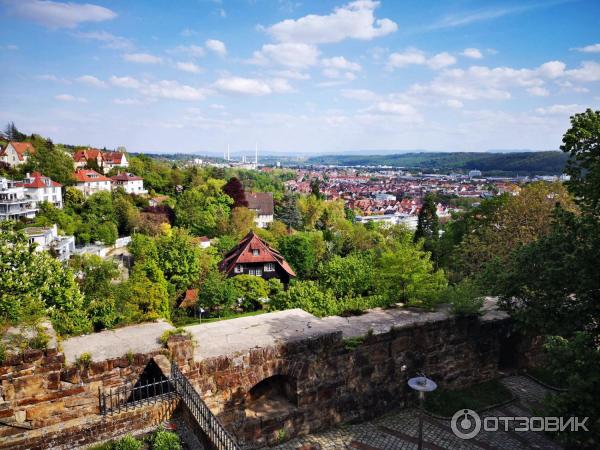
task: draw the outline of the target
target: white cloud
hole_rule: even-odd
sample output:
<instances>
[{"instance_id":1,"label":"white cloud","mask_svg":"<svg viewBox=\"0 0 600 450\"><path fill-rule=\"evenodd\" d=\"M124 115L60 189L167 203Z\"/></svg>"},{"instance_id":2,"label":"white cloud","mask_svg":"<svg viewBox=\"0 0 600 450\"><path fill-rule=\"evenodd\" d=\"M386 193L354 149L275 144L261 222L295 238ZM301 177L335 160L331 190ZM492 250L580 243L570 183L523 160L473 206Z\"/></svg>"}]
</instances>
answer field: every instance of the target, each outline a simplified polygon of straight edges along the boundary
<instances>
[{"instance_id":1,"label":"white cloud","mask_svg":"<svg viewBox=\"0 0 600 450\"><path fill-rule=\"evenodd\" d=\"M410 65L418 65L425 64L427 60L424 53L422 51L415 49L410 49L402 53L398 53L398 52L390 54L388 60L388 66L394 68L401 68Z\"/></svg>"},{"instance_id":2,"label":"white cloud","mask_svg":"<svg viewBox=\"0 0 600 450\"><path fill-rule=\"evenodd\" d=\"M362 68L360 64L348 60L342 56L336 56L338 57L327 58L321 59L321 64L325 67L329 68L345 70L354 71L360 71Z\"/></svg>"},{"instance_id":3,"label":"white cloud","mask_svg":"<svg viewBox=\"0 0 600 450\"><path fill-rule=\"evenodd\" d=\"M134 78L129 76L121 77L111 76L109 81L113 85L119 87L125 88L136 89L141 86L141 82Z\"/></svg>"},{"instance_id":4,"label":"white cloud","mask_svg":"<svg viewBox=\"0 0 600 450\"><path fill-rule=\"evenodd\" d=\"M550 95L549 91L545 88L540 86L534 86L532 87L527 89L527 92L532 95L537 96L544 97Z\"/></svg>"},{"instance_id":5,"label":"white cloud","mask_svg":"<svg viewBox=\"0 0 600 450\"><path fill-rule=\"evenodd\" d=\"M562 76L566 67L564 63L560 61L550 61L541 65L537 70L538 73L543 76L552 79Z\"/></svg>"},{"instance_id":6,"label":"white cloud","mask_svg":"<svg viewBox=\"0 0 600 450\"><path fill-rule=\"evenodd\" d=\"M304 73L296 70L282 70L278 71L275 71L272 73L278 77L287 78L297 80L306 80L310 79L310 75L308 73Z\"/></svg>"},{"instance_id":7,"label":"white cloud","mask_svg":"<svg viewBox=\"0 0 600 450\"><path fill-rule=\"evenodd\" d=\"M137 105L142 103L141 101L137 99L127 98L123 99L117 98L113 100L113 103L119 105Z\"/></svg>"},{"instance_id":8,"label":"white cloud","mask_svg":"<svg viewBox=\"0 0 600 450\"><path fill-rule=\"evenodd\" d=\"M475 59L480 59L484 58L482 53L479 49L475 48L466 48L462 53L462 55L468 58Z\"/></svg>"},{"instance_id":9,"label":"white cloud","mask_svg":"<svg viewBox=\"0 0 600 450\"><path fill-rule=\"evenodd\" d=\"M600 53L600 43L596 43L598 44L593 44L589 45L579 48L576 49L577 51L587 53Z\"/></svg>"},{"instance_id":10,"label":"white cloud","mask_svg":"<svg viewBox=\"0 0 600 450\"><path fill-rule=\"evenodd\" d=\"M352 72L348 71L344 71L333 68L327 68L322 71L322 74L324 77L338 79L343 79L351 81L356 79L356 75Z\"/></svg>"},{"instance_id":11,"label":"white cloud","mask_svg":"<svg viewBox=\"0 0 600 450\"><path fill-rule=\"evenodd\" d=\"M404 103L399 103L386 101L382 101L375 104L368 109L369 111L377 113L407 116L414 115L418 114L416 110L412 105Z\"/></svg>"},{"instance_id":12,"label":"white cloud","mask_svg":"<svg viewBox=\"0 0 600 450\"><path fill-rule=\"evenodd\" d=\"M438 70L456 63L456 58L448 53L446 52L439 53L430 58L427 58L424 52L420 50L411 48L402 53L396 52L389 55L388 60L388 68L401 68L410 65L427 65L434 70Z\"/></svg>"},{"instance_id":13,"label":"white cloud","mask_svg":"<svg viewBox=\"0 0 600 450\"><path fill-rule=\"evenodd\" d=\"M443 52L435 55L427 61L427 65L433 69L438 70L445 67L456 64L456 58L448 53L447 52Z\"/></svg>"},{"instance_id":14,"label":"white cloud","mask_svg":"<svg viewBox=\"0 0 600 450\"><path fill-rule=\"evenodd\" d=\"M536 113L543 115L571 115L583 111L587 108L585 106L576 104L556 104L548 107L541 107L536 109Z\"/></svg>"},{"instance_id":15,"label":"white cloud","mask_svg":"<svg viewBox=\"0 0 600 450\"><path fill-rule=\"evenodd\" d=\"M261 50L255 51L252 58L249 62L256 64L263 65L273 63L296 69L302 69L311 66L316 65L318 61L319 51L315 46L301 43L283 43L279 44L267 44L262 46Z\"/></svg>"},{"instance_id":16,"label":"white cloud","mask_svg":"<svg viewBox=\"0 0 600 450\"><path fill-rule=\"evenodd\" d=\"M210 92L208 89L194 87L187 85L183 85L176 81L166 80L163 80L153 83L142 84L139 89L140 93L148 97L170 99L186 101L197 101L205 99Z\"/></svg>"},{"instance_id":17,"label":"white cloud","mask_svg":"<svg viewBox=\"0 0 600 450\"><path fill-rule=\"evenodd\" d=\"M55 99L64 102L77 102L84 103L88 101L84 98L80 97L76 97L72 95L68 94L61 94L55 96Z\"/></svg>"},{"instance_id":18,"label":"white cloud","mask_svg":"<svg viewBox=\"0 0 600 450\"><path fill-rule=\"evenodd\" d=\"M282 78L278 78L270 80L266 80L253 78L235 77L225 77L217 80L214 84L215 88L223 92L231 94L238 94L256 96L260 96L275 93L281 93L292 92L293 90L288 81Z\"/></svg>"},{"instance_id":19,"label":"white cloud","mask_svg":"<svg viewBox=\"0 0 600 450\"><path fill-rule=\"evenodd\" d=\"M484 10L463 12L461 13L447 15L436 21L431 25L426 28L429 30L458 27L463 26L478 22L486 21L502 17L508 15L520 13L546 6L542 3L534 3L529 5L516 6L512 6L501 8L493 8Z\"/></svg>"},{"instance_id":20,"label":"white cloud","mask_svg":"<svg viewBox=\"0 0 600 450\"><path fill-rule=\"evenodd\" d=\"M307 15L296 20L288 19L266 28L266 32L278 41L283 42L309 43L311 44L339 42L346 39L353 39L368 40L391 33L397 30L397 24L389 19L375 19L374 10L379 6L379 2L370 0L359 0L334 9L330 15Z\"/></svg>"},{"instance_id":21,"label":"white cloud","mask_svg":"<svg viewBox=\"0 0 600 450\"><path fill-rule=\"evenodd\" d=\"M102 88L106 87L106 83L96 77L89 75L83 75L85 76L78 77L76 80L77 82L90 86L98 88Z\"/></svg>"},{"instance_id":22,"label":"white cloud","mask_svg":"<svg viewBox=\"0 0 600 450\"><path fill-rule=\"evenodd\" d=\"M97 32L80 32L74 33L75 36L83 39L90 40L95 40L103 43L106 48L116 49L123 50L129 50L135 47L130 40L123 37L117 36L114 35L105 31L99 31Z\"/></svg>"},{"instance_id":23,"label":"white cloud","mask_svg":"<svg viewBox=\"0 0 600 450\"><path fill-rule=\"evenodd\" d=\"M136 63L145 64L158 64L162 63L162 58L157 56L146 53L129 53L123 55L123 59L127 61Z\"/></svg>"},{"instance_id":24,"label":"white cloud","mask_svg":"<svg viewBox=\"0 0 600 450\"><path fill-rule=\"evenodd\" d=\"M50 81L58 83L67 84L71 84L73 83L69 80L65 78L60 78L55 75L51 74L44 74L36 76L35 77L36 79L44 81Z\"/></svg>"},{"instance_id":25,"label":"white cloud","mask_svg":"<svg viewBox=\"0 0 600 450\"><path fill-rule=\"evenodd\" d=\"M117 15L115 12L107 8L92 4L69 3L44 0L8 0L8 8L10 13L19 17L30 20L52 29L63 28L76 28L80 23L91 22L99 22L114 19Z\"/></svg>"},{"instance_id":26,"label":"white cloud","mask_svg":"<svg viewBox=\"0 0 600 450\"><path fill-rule=\"evenodd\" d=\"M565 75L571 79L584 82L589 82L600 81L600 63L592 61L584 61L578 69L574 69L565 71Z\"/></svg>"},{"instance_id":27,"label":"white cloud","mask_svg":"<svg viewBox=\"0 0 600 450\"><path fill-rule=\"evenodd\" d=\"M222 41L214 39L210 39L205 42L206 49L210 50L220 56L224 56L227 54L227 50L226 46Z\"/></svg>"},{"instance_id":28,"label":"white cloud","mask_svg":"<svg viewBox=\"0 0 600 450\"><path fill-rule=\"evenodd\" d=\"M378 99L379 95L370 90L364 89L346 89L341 91L341 95L346 98L361 101L374 101Z\"/></svg>"},{"instance_id":29,"label":"white cloud","mask_svg":"<svg viewBox=\"0 0 600 450\"><path fill-rule=\"evenodd\" d=\"M202 46L194 45L190 45L186 46L180 45L176 47L167 51L167 53L177 53L186 54L192 57L200 57L205 55L205 50Z\"/></svg>"},{"instance_id":30,"label":"white cloud","mask_svg":"<svg viewBox=\"0 0 600 450\"><path fill-rule=\"evenodd\" d=\"M450 99L445 102L447 106L453 108L458 109L463 107L464 106L463 102L460 101L456 99Z\"/></svg>"},{"instance_id":31,"label":"white cloud","mask_svg":"<svg viewBox=\"0 0 600 450\"><path fill-rule=\"evenodd\" d=\"M202 68L193 62L177 62L176 64L176 68L182 71L188 72L191 73L200 73L202 70Z\"/></svg>"}]
</instances>

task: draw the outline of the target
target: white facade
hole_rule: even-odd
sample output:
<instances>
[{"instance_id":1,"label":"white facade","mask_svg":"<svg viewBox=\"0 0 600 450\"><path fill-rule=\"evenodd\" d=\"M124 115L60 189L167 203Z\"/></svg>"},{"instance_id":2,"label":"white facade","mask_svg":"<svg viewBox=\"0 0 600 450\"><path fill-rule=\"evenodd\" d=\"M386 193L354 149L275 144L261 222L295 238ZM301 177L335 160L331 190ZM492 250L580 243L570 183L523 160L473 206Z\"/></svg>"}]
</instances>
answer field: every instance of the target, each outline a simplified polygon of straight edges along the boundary
<instances>
[{"instance_id":1,"label":"white facade","mask_svg":"<svg viewBox=\"0 0 600 450\"><path fill-rule=\"evenodd\" d=\"M127 194L143 195L147 194L148 191L144 189L143 179L132 174L124 173L112 177L114 188L121 187L124 189Z\"/></svg>"},{"instance_id":2,"label":"white facade","mask_svg":"<svg viewBox=\"0 0 600 450\"><path fill-rule=\"evenodd\" d=\"M254 220L254 221L258 227L263 228L267 228L269 224L273 222L274 220L274 216L272 215L268 215L256 214Z\"/></svg>"},{"instance_id":3,"label":"white facade","mask_svg":"<svg viewBox=\"0 0 600 450\"><path fill-rule=\"evenodd\" d=\"M35 227L25 228L24 232L28 235L30 243L36 243L36 251L51 251L60 261L67 261L71 256L75 249L75 240L74 236L59 236L57 226L56 224L51 227Z\"/></svg>"},{"instance_id":4,"label":"white facade","mask_svg":"<svg viewBox=\"0 0 600 450\"><path fill-rule=\"evenodd\" d=\"M62 186L48 178L37 173L31 174L33 175L27 174L21 185L25 188L25 193L38 203L45 202L51 203L57 208L63 208L62 190Z\"/></svg>"},{"instance_id":5,"label":"white facade","mask_svg":"<svg viewBox=\"0 0 600 450\"><path fill-rule=\"evenodd\" d=\"M111 179L92 170L79 170L75 173L74 177L76 181L75 188L79 190L87 197L99 192L106 191L110 192L112 189L112 181Z\"/></svg>"},{"instance_id":6,"label":"white facade","mask_svg":"<svg viewBox=\"0 0 600 450\"><path fill-rule=\"evenodd\" d=\"M386 224L391 225L395 225L402 224L408 227L409 229L414 230L417 228L418 216L414 215L400 214L386 214L384 215L356 216L356 222L360 223L377 222Z\"/></svg>"},{"instance_id":7,"label":"white facade","mask_svg":"<svg viewBox=\"0 0 600 450\"><path fill-rule=\"evenodd\" d=\"M15 167L19 165L23 164L27 162L29 157L29 152L23 150L27 148L32 149L31 144L23 143L17 143L9 142L4 150L0 154L0 162L3 162L7 164L11 167ZM15 146L16 145L20 147L20 151L19 152Z\"/></svg>"},{"instance_id":8,"label":"white facade","mask_svg":"<svg viewBox=\"0 0 600 450\"><path fill-rule=\"evenodd\" d=\"M5 220L19 220L25 218L29 219L35 217L38 211L38 207L37 202L28 195L23 187L18 187L14 182L4 178L0 178L0 221Z\"/></svg>"}]
</instances>

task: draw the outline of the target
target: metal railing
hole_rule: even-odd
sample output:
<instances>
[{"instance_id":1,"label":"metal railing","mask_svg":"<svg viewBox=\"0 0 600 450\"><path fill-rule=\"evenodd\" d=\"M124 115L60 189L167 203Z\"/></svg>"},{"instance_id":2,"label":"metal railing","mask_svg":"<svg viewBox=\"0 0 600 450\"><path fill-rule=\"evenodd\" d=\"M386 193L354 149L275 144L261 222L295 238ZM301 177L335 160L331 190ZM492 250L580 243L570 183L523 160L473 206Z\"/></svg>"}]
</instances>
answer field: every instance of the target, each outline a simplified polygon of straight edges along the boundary
<instances>
[{"instance_id":1,"label":"metal railing","mask_svg":"<svg viewBox=\"0 0 600 450\"><path fill-rule=\"evenodd\" d=\"M154 404L160 401L177 398L177 394L173 385L168 379L163 378L158 380L154 379L142 384L129 384L104 391L99 390L99 399L100 413L103 415L115 414L145 404Z\"/></svg>"},{"instance_id":2,"label":"metal railing","mask_svg":"<svg viewBox=\"0 0 600 450\"><path fill-rule=\"evenodd\" d=\"M213 414L186 377L182 373L176 364L172 362L171 369L171 380L177 393L181 398L183 402L195 419L212 445L218 450L240 450L241 448L231 434L226 430L217 417Z\"/></svg>"}]
</instances>

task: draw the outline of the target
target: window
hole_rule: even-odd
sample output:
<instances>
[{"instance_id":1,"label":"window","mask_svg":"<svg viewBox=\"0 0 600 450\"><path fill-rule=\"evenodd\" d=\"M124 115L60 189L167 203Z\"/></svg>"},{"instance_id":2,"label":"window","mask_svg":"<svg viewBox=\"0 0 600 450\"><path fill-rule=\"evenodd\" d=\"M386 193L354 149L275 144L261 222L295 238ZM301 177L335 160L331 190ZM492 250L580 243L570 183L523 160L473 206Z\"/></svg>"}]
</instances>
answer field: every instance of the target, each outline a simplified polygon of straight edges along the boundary
<instances>
[{"instance_id":1,"label":"window","mask_svg":"<svg viewBox=\"0 0 600 450\"><path fill-rule=\"evenodd\" d=\"M267 263L266 265L265 263L264 270L266 272L274 272L275 270L275 265L272 263Z\"/></svg>"},{"instance_id":2,"label":"window","mask_svg":"<svg viewBox=\"0 0 600 450\"><path fill-rule=\"evenodd\" d=\"M260 252L259 249L253 249L252 251L252 255L255 256L259 256Z\"/></svg>"},{"instance_id":3,"label":"window","mask_svg":"<svg viewBox=\"0 0 600 450\"><path fill-rule=\"evenodd\" d=\"M243 273L244 269L243 265L236 265L234 269L234 272L237 273Z\"/></svg>"},{"instance_id":4,"label":"window","mask_svg":"<svg viewBox=\"0 0 600 450\"><path fill-rule=\"evenodd\" d=\"M249 270L249 275L256 276L262 276L262 269L258 268L252 268L250 269Z\"/></svg>"}]
</instances>

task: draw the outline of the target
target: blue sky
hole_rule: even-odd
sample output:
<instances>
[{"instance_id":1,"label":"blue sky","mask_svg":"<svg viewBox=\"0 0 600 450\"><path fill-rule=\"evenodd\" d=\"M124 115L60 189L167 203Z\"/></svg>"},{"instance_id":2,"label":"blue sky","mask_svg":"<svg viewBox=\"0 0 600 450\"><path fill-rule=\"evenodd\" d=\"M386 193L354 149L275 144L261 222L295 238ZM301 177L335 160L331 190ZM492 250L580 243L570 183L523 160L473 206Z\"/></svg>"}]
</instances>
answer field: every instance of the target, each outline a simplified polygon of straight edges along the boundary
<instances>
[{"instance_id":1,"label":"blue sky","mask_svg":"<svg viewBox=\"0 0 600 450\"><path fill-rule=\"evenodd\" d=\"M297 153L424 149L428 150L557 149L571 113L600 106L600 2L593 0L485 1L463 0L404 2L393 0L370 1L216 0L88 0L92 3L36 0L0 0L0 56L3 62L0 92L0 123L14 121L24 132L38 132L58 142L150 152L221 152L230 143L232 152L253 148L256 141L261 151Z\"/></svg>"}]
</instances>

